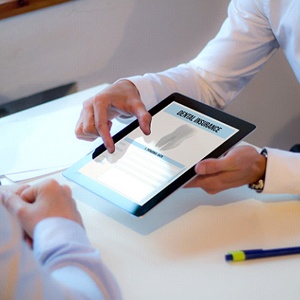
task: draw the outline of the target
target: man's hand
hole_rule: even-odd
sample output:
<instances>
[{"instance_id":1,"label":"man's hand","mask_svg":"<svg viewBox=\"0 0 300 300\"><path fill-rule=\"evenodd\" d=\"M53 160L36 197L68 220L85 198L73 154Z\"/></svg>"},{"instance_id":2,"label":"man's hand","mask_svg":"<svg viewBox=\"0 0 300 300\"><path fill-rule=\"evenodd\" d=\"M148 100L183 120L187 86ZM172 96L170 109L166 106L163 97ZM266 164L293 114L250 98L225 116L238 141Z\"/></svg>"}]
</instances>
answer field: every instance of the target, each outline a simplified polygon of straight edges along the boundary
<instances>
[{"instance_id":1,"label":"man's hand","mask_svg":"<svg viewBox=\"0 0 300 300\"><path fill-rule=\"evenodd\" d=\"M110 86L95 96L85 101L78 121L76 127L75 131L77 138L92 141L101 135L105 146L110 153L114 152L115 148L110 132L112 123L111 120L117 116L122 115L133 115L137 117L141 129L146 135L150 134L151 115L147 111L140 98L139 92L133 83L127 80L120 80Z\"/></svg>"},{"instance_id":2,"label":"man's hand","mask_svg":"<svg viewBox=\"0 0 300 300\"><path fill-rule=\"evenodd\" d=\"M7 209L12 215L16 216L27 235L32 238L34 229L37 224L44 219L52 217L59 217L72 220L83 226L81 217L76 207L76 203L72 198L70 187L64 185L60 185L54 180L49 179L33 186L27 186L19 188L17 193L10 188L1 187L0 194L0 198Z\"/></svg>"},{"instance_id":3,"label":"man's hand","mask_svg":"<svg viewBox=\"0 0 300 300\"><path fill-rule=\"evenodd\" d=\"M203 189L210 194L215 194L221 191L231 188L236 187L255 182L264 176L266 168L266 158L262 155L258 153L256 149L250 146L237 146L231 150L224 156L218 159L207 159L200 162L196 165L195 170L198 175L188 183L184 187L198 187Z\"/></svg>"}]
</instances>

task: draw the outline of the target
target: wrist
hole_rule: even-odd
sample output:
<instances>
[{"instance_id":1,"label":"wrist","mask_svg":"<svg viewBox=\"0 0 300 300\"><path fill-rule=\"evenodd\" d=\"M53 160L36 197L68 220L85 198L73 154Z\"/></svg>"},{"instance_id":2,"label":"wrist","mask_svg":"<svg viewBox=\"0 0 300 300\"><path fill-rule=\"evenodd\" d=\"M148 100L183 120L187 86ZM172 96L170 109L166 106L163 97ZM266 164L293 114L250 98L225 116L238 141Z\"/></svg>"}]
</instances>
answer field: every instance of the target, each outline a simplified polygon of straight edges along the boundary
<instances>
[{"instance_id":1,"label":"wrist","mask_svg":"<svg viewBox=\"0 0 300 300\"><path fill-rule=\"evenodd\" d=\"M139 98L140 96L140 94L138 89L134 83L130 80L125 78L121 78L114 82L114 86L115 85L121 84L123 89L131 90L131 93L136 94Z\"/></svg>"}]
</instances>

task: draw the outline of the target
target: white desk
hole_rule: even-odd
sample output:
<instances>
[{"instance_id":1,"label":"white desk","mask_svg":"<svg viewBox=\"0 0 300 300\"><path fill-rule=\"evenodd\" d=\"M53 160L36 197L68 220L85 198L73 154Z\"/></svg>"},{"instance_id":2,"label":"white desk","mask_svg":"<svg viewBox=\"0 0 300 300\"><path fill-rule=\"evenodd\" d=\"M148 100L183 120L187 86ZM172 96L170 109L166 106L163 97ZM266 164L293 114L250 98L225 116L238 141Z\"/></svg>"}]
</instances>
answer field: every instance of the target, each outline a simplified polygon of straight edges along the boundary
<instances>
[{"instance_id":1,"label":"white desk","mask_svg":"<svg viewBox=\"0 0 300 300\"><path fill-rule=\"evenodd\" d=\"M181 189L153 209L142 218L136 218L74 184L69 182L72 188L74 197L82 214L86 229L93 245L101 251L104 260L118 281L125 300L182 299L290 299L300 299L300 255L243 262L230 264L225 262L224 256L228 251L243 249L284 247L300 245L300 205L299 198L292 196L265 196L257 194L246 187L230 190L211 197L199 189ZM63 98L53 103L43 105L41 109L47 111L48 107L64 105L73 105L69 95L69 104ZM62 183L68 182L60 174L50 175ZM30 116L30 111L26 111L26 117ZM33 115L37 109L32 109Z\"/></svg>"}]
</instances>

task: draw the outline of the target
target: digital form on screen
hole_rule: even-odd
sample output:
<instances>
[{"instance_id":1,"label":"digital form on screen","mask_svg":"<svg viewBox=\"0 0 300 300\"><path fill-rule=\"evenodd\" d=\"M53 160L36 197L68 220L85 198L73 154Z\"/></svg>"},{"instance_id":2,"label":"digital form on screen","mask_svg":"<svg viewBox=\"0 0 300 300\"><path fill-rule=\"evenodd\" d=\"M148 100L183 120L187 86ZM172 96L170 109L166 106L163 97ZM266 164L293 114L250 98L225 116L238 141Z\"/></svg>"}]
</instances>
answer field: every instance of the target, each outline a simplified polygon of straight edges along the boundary
<instances>
[{"instance_id":1,"label":"digital form on screen","mask_svg":"<svg viewBox=\"0 0 300 300\"><path fill-rule=\"evenodd\" d=\"M112 154L105 151L96 157L91 161L79 169L79 172L100 184L103 198L116 197L122 200L122 197L129 199L139 205L144 205L152 196L156 194L207 155L239 130L229 125L196 111L178 103L172 102L158 113L153 116L151 126L151 134L147 136L143 134L140 128L137 128L116 143L116 151Z\"/></svg>"}]
</instances>

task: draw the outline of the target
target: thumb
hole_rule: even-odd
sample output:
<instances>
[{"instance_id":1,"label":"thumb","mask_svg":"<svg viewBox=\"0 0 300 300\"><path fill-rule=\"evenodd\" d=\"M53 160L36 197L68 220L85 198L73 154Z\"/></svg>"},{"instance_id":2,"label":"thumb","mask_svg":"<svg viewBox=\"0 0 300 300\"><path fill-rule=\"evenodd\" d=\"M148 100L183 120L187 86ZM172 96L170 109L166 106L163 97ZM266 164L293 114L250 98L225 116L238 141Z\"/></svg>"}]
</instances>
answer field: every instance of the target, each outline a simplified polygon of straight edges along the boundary
<instances>
[{"instance_id":1,"label":"thumb","mask_svg":"<svg viewBox=\"0 0 300 300\"><path fill-rule=\"evenodd\" d=\"M18 217L27 204L28 203L24 202L22 198L16 194L12 193L13 192L6 190L4 190L0 192L0 197L1 201L6 209L13 215L17 217Z\"/></svg>"},{"instance_id":2,"label":"thumb","mask_svg":"<svg viewBox=\"0 0 300 300\"><path fill-rule=\"evenodd\" d=\"M227 171L228 167L227 159L226 161L224 158L221 158L217 159L208 159L201 161L196 165L196 169L195 169L198 175L209 175L216 174L220 172Z\"/></svg>"}]
</instances>

